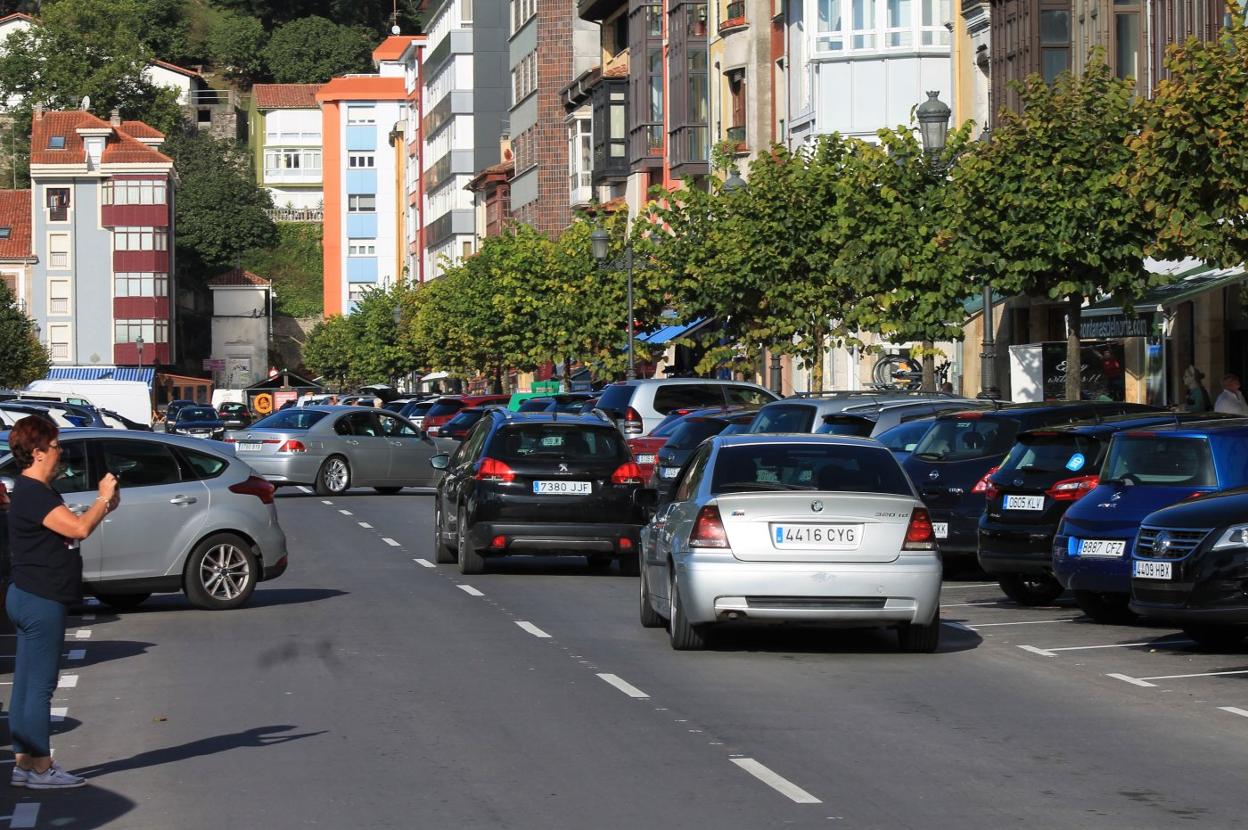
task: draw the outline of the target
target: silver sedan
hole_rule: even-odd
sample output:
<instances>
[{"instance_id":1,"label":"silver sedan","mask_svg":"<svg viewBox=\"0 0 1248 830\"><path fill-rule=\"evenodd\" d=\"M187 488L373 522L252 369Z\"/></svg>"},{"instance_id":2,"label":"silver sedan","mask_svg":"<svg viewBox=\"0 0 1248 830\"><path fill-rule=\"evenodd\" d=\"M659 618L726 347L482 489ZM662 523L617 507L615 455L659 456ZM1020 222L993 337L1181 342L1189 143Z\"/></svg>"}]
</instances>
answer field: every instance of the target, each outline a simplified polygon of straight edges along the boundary
<instances>
[{"instance_id":1,"label":"silver sedan","mask_svg":"<svg viewBox=\"0 0 1248 830\"><path fill-rule=\"evenodd\" d=\"M681 650L704 648L708 628L722 622L817 623L847 627L896 626L903 650L928 653L938 647L941 564L928 514L903 470L886 448L871 439L824 436L770 436L744 434L715 437L702 444L680 471L672 496L642 533L641 623L648 628L668 624L672 647Z\"/></svg>"},{"instance_id":2,"label":"silver sedan","mask_svg":"<svg viewBox=\"0 0 1248 830\"><path fill-rule=\"evenodd\" d=\"M353 486L370 486L384 494L398 493L405 486L435 486L441 473L430 466L429 460L437 451L433 442L408 420L384 410L347 406L296 406L271 414L245 429L230 431L225 440L235 448L236 456L269 481L278 485L314 485L319 495L340 495Z\"/></svg>"}]
</instances>

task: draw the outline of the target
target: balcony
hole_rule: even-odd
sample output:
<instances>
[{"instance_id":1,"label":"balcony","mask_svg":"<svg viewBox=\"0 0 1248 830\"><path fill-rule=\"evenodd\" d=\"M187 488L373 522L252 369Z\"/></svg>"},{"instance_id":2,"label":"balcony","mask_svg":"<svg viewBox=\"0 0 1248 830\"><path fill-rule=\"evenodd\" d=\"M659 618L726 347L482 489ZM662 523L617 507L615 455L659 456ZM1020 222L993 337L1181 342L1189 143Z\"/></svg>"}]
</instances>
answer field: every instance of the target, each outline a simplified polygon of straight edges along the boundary
<instances>
[{"instance_id":1,"label":"balcony","mask_svg":"<svg viewBox=\"0 0 1248 830\"><path fill-rule=\"evenodd\" d=\"M264 184L285 185L321 185L323 177L322 171L318 169L282 168L265 168L263 174Z\"/></svg>"},{"instance_id":2,"label":"balcony","mask_svg":"<svg viewBox=\"0 0 1248 830\"><path fill-rule=\"evenodd\" d=\"M278 208L266 209L266 213L271 220L275 222L302 223L323 223L323 208Z\"/></svg>"},{"instance_id":3,"label":"balcony","mask_svg":"<svg viewBox=\"0 0 1248 830\"><path fill-rule=\"evenodd\" d=\"M737 155L748 153L747 135L745 126L735 126L727 129L726 134L726 141L729 146L730 152Z\"/></svg>"},{"instance_id":4,"label":"balcony","mask_svg":"<svg viewBox=\"0 0 1248 830\"><path fill-rule=\"evenodd\" d=\"M723 11L718 28L719 33L723 35L727 33L748 27L748 23L745 16L746 0L730 0L723 5Z\"/></svg>"}]
</instances>

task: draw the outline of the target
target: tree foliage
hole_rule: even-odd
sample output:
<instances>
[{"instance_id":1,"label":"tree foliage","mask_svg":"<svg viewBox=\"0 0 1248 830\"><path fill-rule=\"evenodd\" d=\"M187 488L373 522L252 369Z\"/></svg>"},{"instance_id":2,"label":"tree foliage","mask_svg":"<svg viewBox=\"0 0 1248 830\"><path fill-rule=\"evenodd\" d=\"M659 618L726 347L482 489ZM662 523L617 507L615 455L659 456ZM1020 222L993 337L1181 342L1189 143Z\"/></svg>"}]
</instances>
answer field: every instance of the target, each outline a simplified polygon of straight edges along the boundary
<instances>
[{"instance_id":1,"label":"tree foliage","mask_svg":"<svg viewBox=\"0 0 1248 830\"><path fill-rule=\"evenodd\" d=\"M340 388L361 385L361 381L353 364L357 346L354 329L348 317L341 315L334 315L315 325L302 347L302 358L304 366L316 375L338 384Z\"/></svg>"},{"instance_id":2,"label":"tree foliage","mask_svg":"<svg viewBox=\"0 0 1248 830\"><path fill-rule=\"evenodd\" d=\"M262 24L258 19L235 14L223 14L212 22L207 39L207 46L212 62L218 71L245 83L250 84L263 77L264 69L263 53L267 38Z\"/></svg>"},{"instance_id":3,"label":"tree foliage","mask_svg":"<svg viewBox=\"0 0 1248 830\"><path fill-rule=\"evenodd\" d=\"M365 27L376 33L387 32L391 24L392 4L389 0L214 0L214 4L221 8L260 19L268 28L313 15L335 20L348 25ZM397 6L399 15L398 22L405 33L418 31L420 18L418 0L399 0Z\"/></svg>"},{"instance_id":4,"label":"tree foliage","mask_svg":"<svg viewBox=\"0 0 1248 830\"><path fill-rule=\"evenodd\" d=\"M5 356L0 362L0 388L22 388L33 381L46 376L50 364L49 355L34 334L32 321L16 304L13 294L4 284L0 282L0 355Z\"/></svg>"},{"instance_id":5,"label":"tree foliage","mask_svg":"<svg viewBox=\"0 0 1248 830\"><path fill-rule=\"evenodd\" d=\"M338 24L320 16L308 16L282 25L275 29L264 52L265 61L273 80L279 83L324 83L336 75L370 70L374 36L362 30Z\"/></svg>"},{"instance_id":6,"label":"tree foliage","mask_svg":"<svg viewBox=\"0 0 1248 830\"><path fill-rule=\"evenodd\" d=\"M323 275L322 226L318 224L290 223L277 223L276 228L276 242L270 247L253 248L243 254L241 264L243 268L272 280L275 311L279 314L299 318L318 317L323 311Z\"/></svg>"}]
</instances>

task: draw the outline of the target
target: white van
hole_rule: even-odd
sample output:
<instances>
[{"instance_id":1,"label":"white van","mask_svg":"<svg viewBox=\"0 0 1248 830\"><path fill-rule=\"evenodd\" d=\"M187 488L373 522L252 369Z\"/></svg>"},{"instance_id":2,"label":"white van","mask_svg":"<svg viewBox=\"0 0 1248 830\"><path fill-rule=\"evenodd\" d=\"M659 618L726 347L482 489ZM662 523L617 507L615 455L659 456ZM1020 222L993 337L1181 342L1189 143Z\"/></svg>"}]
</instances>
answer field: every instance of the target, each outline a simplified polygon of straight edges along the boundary
<instances>
[{"instance_id":1,"label":"white van","mask_svg":"<svg viewBox=\"0 0 1248 830\"><path fill-rule=\"evenodd\" d=\"M29 397L42 397L53 398L69 403L83 401L99 409L110 409L131 420L148 426L152 424L151 394L146 383L139 381L105 380L45 379L32 382L27 388L27 392L32 393Z\"/></svg>"}]
</instances>

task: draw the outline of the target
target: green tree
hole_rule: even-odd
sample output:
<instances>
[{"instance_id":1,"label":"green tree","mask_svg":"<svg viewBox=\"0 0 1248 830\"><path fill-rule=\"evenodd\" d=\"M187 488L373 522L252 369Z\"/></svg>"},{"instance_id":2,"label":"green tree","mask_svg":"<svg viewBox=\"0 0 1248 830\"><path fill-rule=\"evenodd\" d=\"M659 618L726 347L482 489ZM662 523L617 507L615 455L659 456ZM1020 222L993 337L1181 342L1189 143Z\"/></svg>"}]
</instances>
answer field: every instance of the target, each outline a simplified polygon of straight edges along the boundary
<instances>
[{"instance_id":1,"label":"green tree","mask_svg":"<svg viewBox=\"0 0 1248 830\"><path fill-rule=\"evenodd\" d=\"M1081 396L1079 337L1080 309L1085 299L1113 295L1128 303L1151 282L1143 266L1145 248L1152 239L1139 203L1120 182L1133 160L1127 141L1142 125L1141 111L1130 82L1117 80L1098 54L1082 77L1065 74L1051 87L1038 76L1029 77L1022 89L1022 113L1003 113L989 143L961 156L946 191L950 199L951 243L966 275L981 275L996 290L1065 300L1068 312L1066 396L1075 400Z\"/></svg>"},{"instance_id":2,"label":"green tree","mask_svg":"<svg viewBox=\"0 0 1248 830\"><path fill-rule=\"evenodd\" d=\"M321 224L277 223L276 228L276 243L270 247L253 248L243 253L241 263L243 268L273 281L275 313L298 318L318 317L323 313L323 269L322 228Z\"/></svg>"},{"instance_id":3,"label":"green tree","mask_svg":"<svg viewBox=\"0 0 1248 830\"><path fill-rule=\"evenodd\" d=\"M50 364L49 355L36 338L33 329L34 323L16 304L14 296L4 284L0 283L0 354L5 356L0 362L0 388L21 388L35 380L45 377Z\"/></svg>"},{"instance_id":4,"label":"green tree","mask_svg":"<svg viewBox=\"0 0 1248 830\"><path fill-rule=\"evenodd\" d=\"M259 19L235 14L224 14L212 21L207 40L207 47L213 64L218 70L249 85L262 77L264 72L263 53L266 42L266 35Z\"/></svg>"},{"instance_id":5,"label":"green tree","mask_svg":"<svg viewBox=\"0 0 1248 830\"><path fill-rule=\"evenodd\" d=\"M309 16L284 24L275 29L264 52L265 61L274 80L279 83L324 83L336 75L367 70L371 67L372 37L362 30L337 24L323 17Z\"/></svg>"},{"instance_id":6,"label":"green tree","mask_svg":"<svg viewBox=\"0 0 1248 830\"><path fill-rule=\"evenodd\" d=\"M276 227L264 211L273 206L267 192L255 184L249 169L250 160L245 148L232 142L214 138L204 132L170 135L163 148L173 159L181 181L175 205L178 254L183 272L206 277L241 263L244 252L254 249L271 247L277 240Z\"/></svg>"},{"instance_id":7,"label":"green tree","mask_svg":"<svg viewBox=\"0 0 1248 830\"><path fill-rule=\"evenodd\" d=\"M354 345L351 375L366 384L386 383L392 384L419 366L414 353L400 331L402 319L396 324L394 313L396 307L403 307L403 288L397 285L389 289L375 289L365 292L347 319L351 327Z\"/></svg>"},{"instance_id":8,"label":"green tree","mask_svg":"<svg viewBox=\"0 0 1248 830\"><path fill-rule=\"evenodd\" d=\"M359 385L359 377L355 372L354 361L358 346L355 329L347 317L335 314L314 326L303 346L302 359L305 367L318 376L333 382L341 389Z\"/></svg>"},{"instance_id":9,"label":"green tree","mask_svg":"<svg viewBox=\"0 0 1248 830\"><path fill-rule=\"evenodd\" d=\"M1234 14L1232 25L1211 42L1192 39L1170 49L1165 62L1170 76L1160 82L1155 98L1145 105L1142 129L1128 141L1135 152L1135 161L1124 180L1141 201L1157 236L1152 251L1163 258L1194 256L1228 268L1248 260L1248 118L1248 30L1240 14Z\"/></svg>"}]
</instances>

